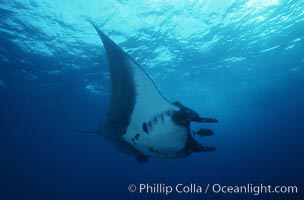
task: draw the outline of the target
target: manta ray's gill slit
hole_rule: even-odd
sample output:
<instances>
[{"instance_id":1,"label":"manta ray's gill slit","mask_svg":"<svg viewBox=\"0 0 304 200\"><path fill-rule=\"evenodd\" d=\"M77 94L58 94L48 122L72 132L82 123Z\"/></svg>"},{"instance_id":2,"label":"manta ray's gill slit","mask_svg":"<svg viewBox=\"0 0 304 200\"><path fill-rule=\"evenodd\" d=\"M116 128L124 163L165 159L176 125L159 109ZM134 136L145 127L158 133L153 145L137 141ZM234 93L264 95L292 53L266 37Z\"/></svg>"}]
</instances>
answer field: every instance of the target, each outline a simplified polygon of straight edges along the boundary
<instances>
[{"instance_id":1,"label":"manta ray's gill slit","mask_svg":"<svg viewBox=\"0 0 304 200\"><path fill-rule=\"evenodd\" d=\"M142 128L145 133L149 134L147 126L147 123L145 121L142 125Z\"/></svg>"},{"instance_id":2,"label":"manta ray's gill slit","mask_svg":"<svg viewBox=\"0 0 304 200\"><path fill-rule=\"evenodd\" d=\"M142 129L145 133L149 134L153 131L153 127L156 125L163 126L168 123L170 123L170 121L172 116L175 111L171 109L167 110L155 115L156 116L151 117L149 121L142 124ZM170 120L168 120L169 118Z\"/></svg>"},{"instance_id":3,"label":"manta ray's gill slit","mask_svg":"<svg viewBox=\"0 0 304 200\"><path fill-rule=\"evenodd\" d=\"M156 119L160 116L158 114L156 117L155 115L152 119L152 124L158 124L158 119Z\"/></svg>"}]
</instances>

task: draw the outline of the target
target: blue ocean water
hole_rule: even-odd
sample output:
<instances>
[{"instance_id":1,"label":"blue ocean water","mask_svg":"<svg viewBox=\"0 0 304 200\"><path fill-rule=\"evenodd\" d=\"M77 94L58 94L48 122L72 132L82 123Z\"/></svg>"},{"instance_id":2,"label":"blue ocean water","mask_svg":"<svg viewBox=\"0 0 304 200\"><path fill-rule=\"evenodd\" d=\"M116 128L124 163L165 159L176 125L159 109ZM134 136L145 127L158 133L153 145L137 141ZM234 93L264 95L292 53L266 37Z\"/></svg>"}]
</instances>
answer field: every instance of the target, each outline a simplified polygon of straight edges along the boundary
<instances>
[{"instance_id":1,"label":"blue ocean water","mask_svg":"<svg viewBox=\"0 0 304 200\"><path fill-rule=\"evenodd\" d=\"M304 2L300 0L191 0L187 1L169 0L128 1L124 0L85 1L59 0L0 0L0 156L0 199L167 199L294 199L303 199L304 163L303 159L304 109ZM218 150L214 152L193 154L187 158L173 160L151 159L148 163L140 164L133 158L120 152L111 144L98 136L79 133L75 130L97 130L109 96L109 76L105 52L97 34L87 19L94 21L102 30L142 65L164 95L171 101L179 101L197 111L202 115L219 119L219 123L203 126L214 129L215 135L207 138L194 137L197 141L208 146L216 146ZM195 183L205 188L207 184L236 185L261 185L298 186L298 194L215 194L210 191L206 194L150 194L128 191L128 184L170 185ZM198 124L191 124L194 130L202 126Z\"/></svg>"}]
</instances>

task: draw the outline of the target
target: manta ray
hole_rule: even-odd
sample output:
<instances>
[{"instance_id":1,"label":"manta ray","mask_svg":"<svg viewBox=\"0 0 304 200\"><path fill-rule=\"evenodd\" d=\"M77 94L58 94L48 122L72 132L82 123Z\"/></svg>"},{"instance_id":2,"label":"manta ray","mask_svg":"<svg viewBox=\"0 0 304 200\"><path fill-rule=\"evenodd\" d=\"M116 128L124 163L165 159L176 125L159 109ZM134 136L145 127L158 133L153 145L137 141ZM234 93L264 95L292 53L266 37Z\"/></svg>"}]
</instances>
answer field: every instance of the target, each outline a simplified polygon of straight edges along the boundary
<instances>
[{"instance_id":1,"label":"manta ray","mask_svg":"<svg viewBox=\"0 0 304 200\"><path fill-rule=\"evenodd\" d=\"M135 156L136 160L140 162L147 162L149 157L169 159L185 157L195 152L207 152L216 150L216 147L206 147L194 140L193 135L208 136L213 135L213 131L208 129L201 129L195 132L190 129L190 122L211 123L218 122L218 119L201 117L197 112L185 106L179 102L170 102L162 95L151 78L137 62L99 29L95 24L91 22L98 34L104 46L109 67L110 79L110 100L107 108L101 121L99 130L97 134L109 140L121 150L126 153Z\"/></svg>"}]
</instances>

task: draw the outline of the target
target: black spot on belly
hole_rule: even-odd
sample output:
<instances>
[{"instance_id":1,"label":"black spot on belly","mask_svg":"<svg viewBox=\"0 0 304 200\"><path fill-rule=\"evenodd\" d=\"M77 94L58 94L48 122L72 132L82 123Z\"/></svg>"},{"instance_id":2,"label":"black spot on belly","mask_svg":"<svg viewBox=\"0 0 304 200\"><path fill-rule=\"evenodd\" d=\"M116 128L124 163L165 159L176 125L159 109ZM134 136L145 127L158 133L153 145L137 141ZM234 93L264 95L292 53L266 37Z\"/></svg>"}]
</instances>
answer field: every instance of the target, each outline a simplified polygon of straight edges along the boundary
<instances>
[{"instance_id":1,"label":"black spot on belly","mask_svg":"<svg viewBox=\"0 0 304 200\"><path fill-rule=\"evenodd\" d=\"M138 139L140 135L141 134L136 134L134 137L137 141Z\"/></svg>"},{"instance_id":2,"label":"black spot on belly","mask_svg":"<svg viewBox=\"0 0 304 200\"><path fill-rule=\"evenodd\" d=\"M149 134L147 124L145 121L142 125L142 127L143 131Z\"/></svg>"},{"instance_id":3,"label":"black spot on belly","mask_svg":"<svg viewBox=\"0 0 304 200\"><path fill-rule=\"evenodd\" d=\"M133 138L131 138L132 143L135 145L136 145L135 139Z\"/></svg>"},{"instance_id":4,"label":"black spot on belly","mask_svg":"<svg viewBox=\"0 0 304 200\"><path fill-rule=\"evenodd\" d=\"M147 149L152 152L155 152L154 148L150 147Z\"/></svg>"}]
</instances>

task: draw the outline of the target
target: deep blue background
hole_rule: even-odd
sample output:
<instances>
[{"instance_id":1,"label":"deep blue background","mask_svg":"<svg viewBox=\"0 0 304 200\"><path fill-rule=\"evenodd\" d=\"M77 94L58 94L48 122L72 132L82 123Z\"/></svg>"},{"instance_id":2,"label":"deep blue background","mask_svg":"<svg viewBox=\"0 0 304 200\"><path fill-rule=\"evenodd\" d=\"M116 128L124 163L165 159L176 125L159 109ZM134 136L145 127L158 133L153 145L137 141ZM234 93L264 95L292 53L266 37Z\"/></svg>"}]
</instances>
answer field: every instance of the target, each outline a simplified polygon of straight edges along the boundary
<instances>
[{"instance_id":1,"label":"deep blue background","mask_svg":"<svg viewBox=\"0 0 304 200\"><path fill-rule=\"evenodd\" d=\"M89 63L81 63L89 68L68 71L57 76L49 76L40 69L49 69L60 62L68 62L69 58L63 54L56 58L27 53L11 41L10 35L0 32L0 46L7 51L1 53L11 61L0 60L0 80L5 81L5 86L0 87L0 199L91 199L122 198L126 199L165 198L164 195L143 195L128 193L127 186L132 183L161 183L172 185L179 183L195 183L203 185L217 183L225 185L246 185L247 183L273 185L296 185L301 193L297 195L264 195L256 197L249 195L173 195L169 196L182 199L191 197L201 199L246 198L264 199L295 198L299 199L303 198L304 164L303 156L304 122L304 97L303 88L304 82L303 59L304 45L303 40L291 51L278 50L263 56L252 56L246 64L252 66L253 72L248 78L240 72L225 70L213 71L209 78L213 80L216 100L214 104L209 102L210 107L197 106L198 112L218 118L220 123L209 125L216 133L214 137L205 139L195 138L201 142L218 148L217 152L195 154L185 159L171 160L152 159L149 163L143 164L137 163L134 158L124 155L101 137L79 133L74 130L81 129L96 130L107 103L107 95L94 95L86 91L82 75L94 74L86 77L99 79L99 70L106 70L105 56L101 46ZM157 81L164 93L178 90L175 85L180 80L174 75L169 75L169 79ZM220 46L204 58L209 62L216 61L225 54L229 54L225 50L228 46ZM296 26L280 41L271 42L281 44L287 44L290 38L302 36L302 26ZM177 99L187 105L200 105L199 99L189 98L186 94ZM185 61L185 65L195 65L195 60L200 58L199 54L190 58L194 61ZM250 52L238 52L239 55L255 55L254 46ZM198 82L199 87L191 87L193 95L204 86ZM296 71L284 70L285 65L299 67ZM247 80L245 88L239 80ZM257 84L259 79L264 79L265 83ZM280 72L278 76L268 76L276 72ZM136 45L136 41L131 40L128 44ZM31 74L35 74L39 78L32 79ZM25 63L21 60L29 60L32 64ZM187 67L182 67L181 72L187 71ZM199 128L198 124L193 124L193 128ZM208 75L204 74L202 78L208 79ZM234 63L235 67L243 64ZM93 66L94 61L99 64ZM211 62L211 66L217 65Z\"/></svg>"}]
</instances>

